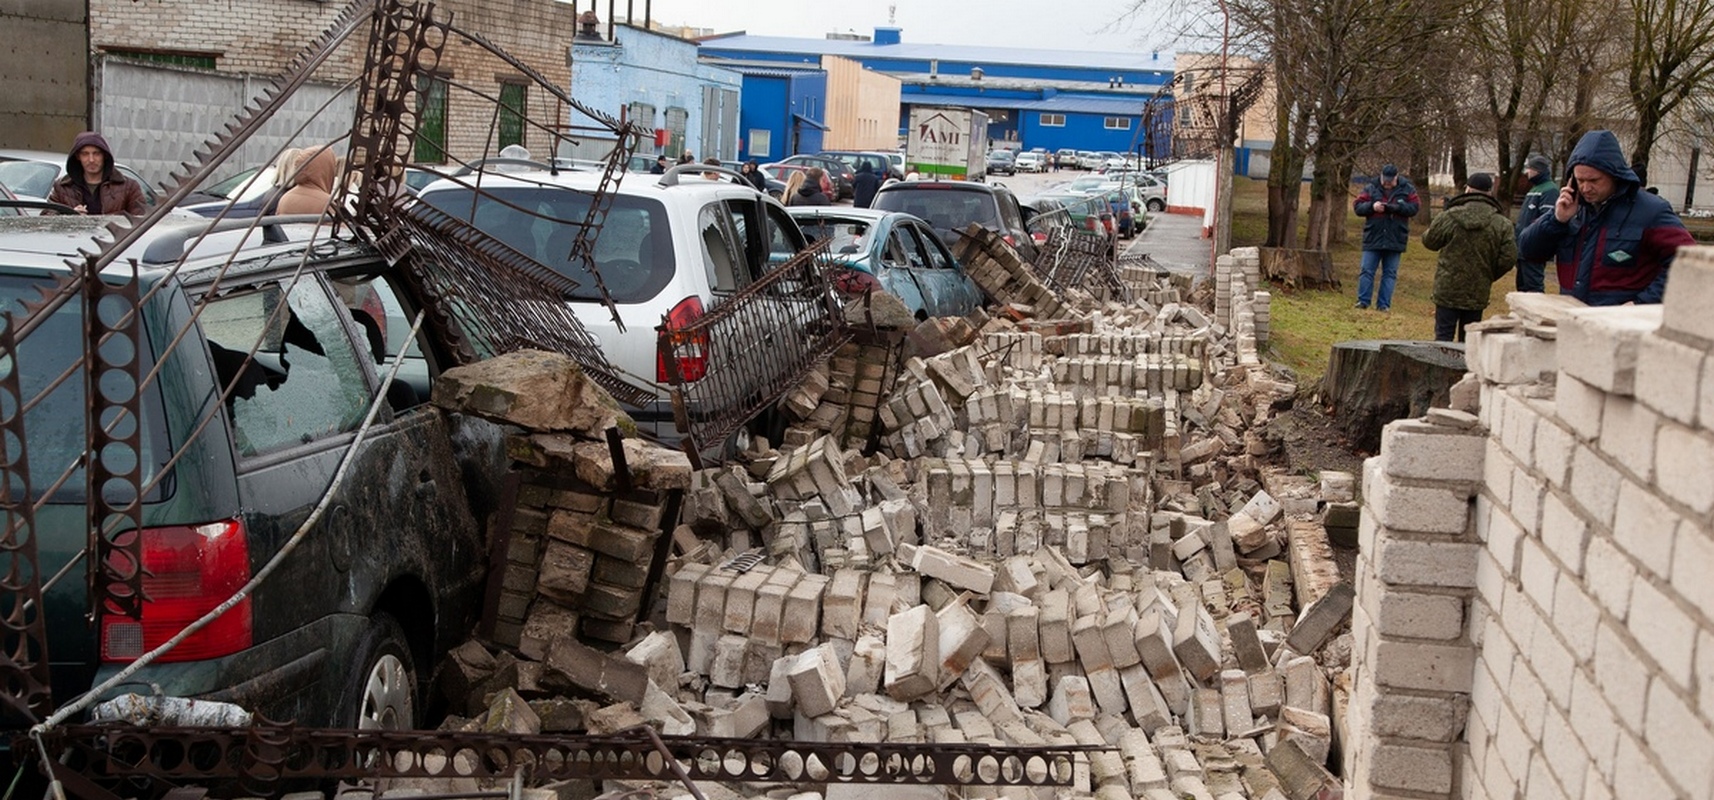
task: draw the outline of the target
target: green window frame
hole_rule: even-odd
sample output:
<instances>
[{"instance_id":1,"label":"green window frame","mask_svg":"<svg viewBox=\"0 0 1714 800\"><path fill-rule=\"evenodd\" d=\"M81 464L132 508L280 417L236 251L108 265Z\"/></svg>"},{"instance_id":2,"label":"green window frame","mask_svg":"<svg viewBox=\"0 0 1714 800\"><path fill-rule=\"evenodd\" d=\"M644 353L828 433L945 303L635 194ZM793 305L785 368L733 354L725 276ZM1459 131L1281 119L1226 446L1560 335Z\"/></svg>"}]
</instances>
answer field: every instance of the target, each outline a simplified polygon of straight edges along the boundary
<instances>
[{"instance_id":1,"label":"green window frame","mask_svg":"<svg viewBox=\"0 0 1714 800\"><path fill-rule=\"evenodd\" d=\"M419 76L417 82L417 128L413 139L412 162L438 164L447 162L447 123L448 83L445 78L438 76Z\"/></svg>"},{"instance_id":2,"label":"green window frame","mask_svg":"<svg viewBox=\"0 0 1714 800\"><path fill-rule=\"evenodd\" d=\"M515 144L521 146L526 146L527 86L521 83L501 83L499 97L501 105L498 122L498 146L502 148Z\"/></svg>"}]
</instances>

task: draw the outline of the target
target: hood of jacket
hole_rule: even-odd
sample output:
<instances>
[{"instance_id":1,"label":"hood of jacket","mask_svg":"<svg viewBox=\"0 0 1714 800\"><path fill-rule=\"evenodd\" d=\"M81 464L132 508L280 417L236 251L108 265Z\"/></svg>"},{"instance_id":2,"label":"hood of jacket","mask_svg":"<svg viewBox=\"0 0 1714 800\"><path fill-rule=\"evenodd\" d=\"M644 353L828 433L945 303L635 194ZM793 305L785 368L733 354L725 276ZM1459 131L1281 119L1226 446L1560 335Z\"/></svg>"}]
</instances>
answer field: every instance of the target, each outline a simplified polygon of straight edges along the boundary
<instances>
[{"instance_id":1,"label":"hood of jacket","mask_svg":"<svg viewBox=\"0 0 1714 800\"><path fill-rule=\"evenodd\" d=\"M294 159L291 185L308 187L326 193L331 193L336 181L337 159L331 147L322 147L314 149L306 149L299 152Z\"/></svg>"},{"instance_id":2,"label":"hood of jacket","mask_svg":"<svg viewBox=\"0 0 1714 800\"><path fill-rule=\"evenodd\" d=\"M1640 180L1628 163L1616 136L1610 130L1593 130L1584 135L1577 144L1567 162L1568 171L1578 165L1586 165L1612 176L1618 181L1634 185L1639 184Z\"/></svg>"},{"instance_id":3,"label":"hood of jacket","mask_svg":"<svg viewBox=\"0 0 1714 800\"><path fill-rule=\"evenodd\" d=\"M104 153L103 167L104 179L111 179L113 175L114 160L111 149L104 137L100 133L93 131L83 131L76 136L68 154L65 175L70 176L82 176L82 166L77 157L78 152L85 146L93 145Z\"/></svg>"},{"instance_id":4,"label":"hood of jacket","mask_svg":"<svg viewBox=\"0 0 1714 800\"><path fill-rule=\"evenodd\" d=\"M1495 214L1504 213L1498 201L1489 195L1481 192L1466 192L1450 198L1443 213L1451 216L1462 228L1474 230L1484 227L1489 224L1488 220Z\"/></svg>"}]
</instances>

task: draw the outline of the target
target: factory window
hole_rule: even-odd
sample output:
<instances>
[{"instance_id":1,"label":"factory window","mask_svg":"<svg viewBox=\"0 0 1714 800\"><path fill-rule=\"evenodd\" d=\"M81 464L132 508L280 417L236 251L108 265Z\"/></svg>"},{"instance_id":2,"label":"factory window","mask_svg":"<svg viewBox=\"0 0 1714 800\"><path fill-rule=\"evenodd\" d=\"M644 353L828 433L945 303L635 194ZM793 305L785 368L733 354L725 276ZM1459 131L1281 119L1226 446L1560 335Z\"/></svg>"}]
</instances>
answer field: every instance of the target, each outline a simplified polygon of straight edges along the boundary
<instances>
[{"instance_id":1,"label":"factory window","mask_svg":"<svg viewBox=\"0 0 1714 800\"><path fill-rule=\"evenodd\" d=\"M527 100L526 85L521 83L501 83L499 97L501 106L498 122L498 145L502 148L512 144L525 145L525 121L527 117Z\"/></svg>"},{"instance_id":2,"label":"factory window","mask_svg":"<svg viewBox=\"0 0 1714 800\"><path fill-rule=\"evenodd\" d=\"M426 75L417 77L417 101L418 121L415 133L412 160L418 163L446 163L448 83L445 77Z\"/></svg>"},{"instance_id":3,"label":"factory window","mask_svg":"<svg viewBox=\"0 0 1714 800\"><path fill-rule=\"evenodd\" d=\"M1062 114L1054 114L1044 113L1040 115L1040 125L1050 127L1061 127L1065 126L1065 116Z\"/></svg>"},{"instance_id":4,"label":"factory window","mask_svg":"<svg viewBox=\"0 0 1714 800\"><path fill-rule=\"evenodd\" d=\"M1104 128L1110 130L1130 130L1130 119L1125 117L1105 117Z\"/></svg>"}]
</instances>

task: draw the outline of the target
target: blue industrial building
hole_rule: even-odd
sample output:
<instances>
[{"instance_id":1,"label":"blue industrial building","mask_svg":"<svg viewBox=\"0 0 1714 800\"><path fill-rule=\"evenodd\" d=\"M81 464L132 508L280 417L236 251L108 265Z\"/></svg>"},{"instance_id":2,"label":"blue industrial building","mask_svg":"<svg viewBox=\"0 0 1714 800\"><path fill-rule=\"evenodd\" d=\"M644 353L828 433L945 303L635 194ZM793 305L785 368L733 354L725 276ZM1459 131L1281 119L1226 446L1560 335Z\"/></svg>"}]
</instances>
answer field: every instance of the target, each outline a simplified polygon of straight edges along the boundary
<instances>
[{"instance_id":1,"label":"blue industrial building","mask_svg":"<svg viewBox=\"0 0 1714 800\"><path fill-rule=\"evenodd\" d=\"M644 139L637 152L662 153L675 157L688 151L700 158L711 155L726 160L736 159L740 148L740 93L744 77L737 72L702 62L695 42L629 25L616 25L611 40L579 35L570 46L571 74L570 94L581 102L600 111L625 118L657 134L653 139ZM594 137L583 131L570 131L572 141L557 155L593 159L603 158L613 145L613 140Z\"/></svg>"},{"instance_id":2,"label":"blue industrial building","mask_svg":"<svg viewBox=\"0 0 1714 800\"><path fill-rule=\"evenodd\" d=\"M872 39L757 36L740 33L702 39L700 53L704 62L745 72L744 117L751 120L753 100L761 106L754 111L758 123L765 116L782 130L793 119L780 113L777 92L765 99L751 96L752 74L817 71L823 55L840 56L901 79L900 132L907 127L911 105L967 106L984 110L990 115L990 138L999 145L1011 147L1136 152L1145 142L1142 126L1145 104L1162 91L1172 78L1172 58L1162 53L1087 52L903 43L899 27L879 27ZM1163 139L1151 143L1152 155L1163 156L1171 144ZM820 121L814 113L805 113L803 119ZM799 99L813 102L814 94L808 92ZM1170 119L1157 130L1170 130ZM789 113L803 113L800 105Z\"/></svg>"},{"instance_id":3,"label":"blue industrial building","mask_svg":"<svg viewBox=\"0 0 1714 800\"><path fill-rule=\"evenodd\" d=\"M740 104L740 129L748 133L740 156L764 162L778 160L797 153L813 153L823 151L824 116L827 92L827 73L819 68L793 69L735 65L730 68L743 76Z\"/></svg>"}]
</instances>

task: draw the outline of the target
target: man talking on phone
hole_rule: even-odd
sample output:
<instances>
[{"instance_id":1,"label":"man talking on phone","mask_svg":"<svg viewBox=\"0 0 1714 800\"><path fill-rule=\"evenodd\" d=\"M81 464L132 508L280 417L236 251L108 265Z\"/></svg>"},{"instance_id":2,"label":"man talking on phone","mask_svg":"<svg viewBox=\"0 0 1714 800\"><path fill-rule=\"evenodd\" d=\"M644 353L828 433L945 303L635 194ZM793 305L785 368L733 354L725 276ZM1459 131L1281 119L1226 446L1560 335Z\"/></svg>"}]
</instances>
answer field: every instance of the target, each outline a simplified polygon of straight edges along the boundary
<instances>
[{"instance_id":1,"label":"man talking on phone","mask_svg":"<svg viewBox=\"0 0 1714 800\"><path fill-rule=\"evenodd\" d=\"M1519 257L1534 262L1554 257L1560 290L1592 306L1661 303L1671 263L1680 247L1692 244L1693 239L1667 201L1641 190L1639 179L1626 162L1616 136L1609 130L1593 130L1582 136L1567 162L1571 173L1551 210L1518 234Z\"/></svg>"}]
</instances>

